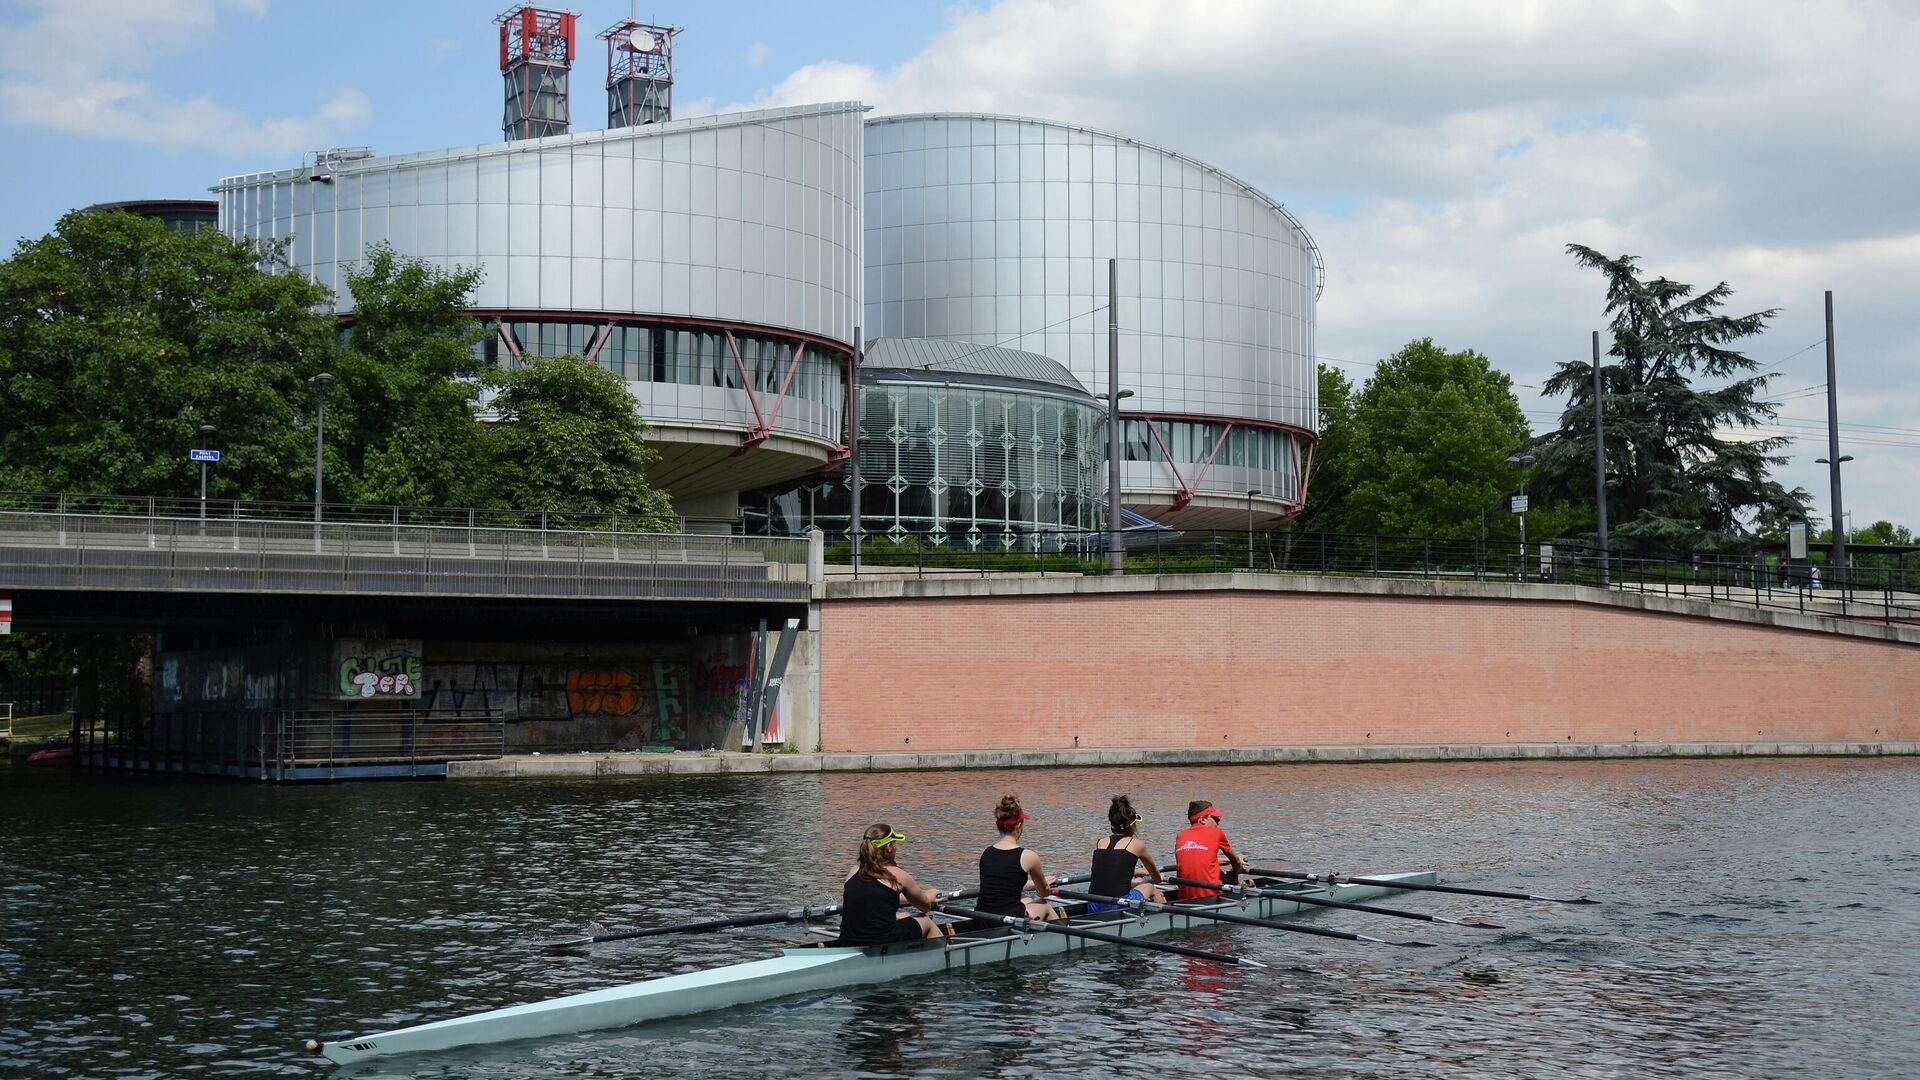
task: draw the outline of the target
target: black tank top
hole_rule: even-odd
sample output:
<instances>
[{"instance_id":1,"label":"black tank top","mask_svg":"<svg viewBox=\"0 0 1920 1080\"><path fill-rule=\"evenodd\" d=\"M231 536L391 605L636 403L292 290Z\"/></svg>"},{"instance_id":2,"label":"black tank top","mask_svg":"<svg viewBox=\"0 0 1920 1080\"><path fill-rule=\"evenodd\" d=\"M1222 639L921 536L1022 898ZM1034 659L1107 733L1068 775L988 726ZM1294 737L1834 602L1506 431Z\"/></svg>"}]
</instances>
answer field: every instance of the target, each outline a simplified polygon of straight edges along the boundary
<instances>
[{"instance_id":1,"label":"black tank top","mask_svg":"<svg viewBox=\"0 0 1920 1080\"><path fill-rule=\"evenodd\" d=\"M1113 833L1106 848L1096 847L1092 855L1092 872L1088 892L1099 896L1124 897L1133 887L1133 876L1138 857L1134 852L1118 846L1124 836Z\"/></svg>"},{"instance_id":2,"label":"black tank top","mask_svg":"<svg viewBox=\"0 0 1920 1080\"><path fill-rule=\"evenodd\" d=\"M899 913L901 893L887 884L856 873L845 882L841 904L839 943L846 945L877 944L889 940Z\"/></svg>"},{"instance_id":3,"label":"black tank top","mask_svg":"<svg viewBox=\"0 0 1920 1080\"><path fill-rule=\"evenodd\" d=\"M1028 874L1021 867L1023 848L1002 849L989 846L980 857L980 890L975 907L980 911L992 914L1025 918L1027 913L1021 894L1028 880Z\"/></svg>"}]
</instances>

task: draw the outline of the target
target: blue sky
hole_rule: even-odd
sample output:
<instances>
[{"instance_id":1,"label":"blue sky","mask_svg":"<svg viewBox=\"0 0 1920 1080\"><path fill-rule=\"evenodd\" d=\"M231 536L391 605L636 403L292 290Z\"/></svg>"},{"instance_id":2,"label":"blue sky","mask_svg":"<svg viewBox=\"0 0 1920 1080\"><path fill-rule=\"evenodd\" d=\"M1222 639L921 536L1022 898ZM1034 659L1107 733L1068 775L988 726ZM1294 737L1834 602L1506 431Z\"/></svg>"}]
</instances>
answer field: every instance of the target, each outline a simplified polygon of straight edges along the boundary
<instances>
[{"instance_id":1,"label":"blue sky","mask_svg":"<svg viewBox=\"0 0 1920 1080\"><path fill-rule=\"evenodd\" d=\"M1821 290L1835 289L1847 498L1857 525L1884 516L1920 527L1920 200L1912 196L1920 160L1920 18L1895 0L1349 0L1338 5L1270 0L986 0L957 3L712 3L639 9L639 17L686 26L676 45L678 113L856 98L884 113L939 109L1016 113L1080 122L1166 145L1241 176L1290 206L1313 232L1329 264L1316 351L1360 381L1374 361L1416 337L1479 350L1512 375L1535 429L1552 426L1559 407L1535 391L1557 360L1585 357L1589 331L1603 327L1601 283L1563 254L1569 241L1642 257L1646 269L1698 284L1727 279L1739 310L1781 309L1770 330L1747 351L1774 371L1791 461L1778 475L1826 504L1824 413ZM492 18L506 1L0 0L0 240L40 235L73 206L136 197L202 197L219 176L296 164L303 150L359 144L394 153L497 140L501 96ZM590 34L628 15L627 3L584 4L574 128L599 128L602 47Z\"/></svg>"}]
</instances>

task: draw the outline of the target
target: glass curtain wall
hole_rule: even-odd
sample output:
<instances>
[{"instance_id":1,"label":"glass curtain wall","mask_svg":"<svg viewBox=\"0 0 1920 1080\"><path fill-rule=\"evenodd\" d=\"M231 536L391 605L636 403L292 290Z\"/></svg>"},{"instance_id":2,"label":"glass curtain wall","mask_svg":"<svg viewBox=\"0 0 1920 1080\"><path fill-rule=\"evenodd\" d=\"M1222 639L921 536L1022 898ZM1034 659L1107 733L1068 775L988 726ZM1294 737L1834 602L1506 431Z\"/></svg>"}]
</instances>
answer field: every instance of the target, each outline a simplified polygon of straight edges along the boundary
<instances>
[{"instance_id":1,"label":"glass curtain wall","mask_svg":"<svg viewBox=\"0 0 1920 1080\"><path fill-rule=\"evenodd\" d=\"M930 545L974 549L1059 550L1082 543L1085 534L1101 527L1104 454L1103 410L1094 403L1004 388L970 384L884 381L861 387L863 533L902 543L917 536ZM844 537L849 523L845 468L830 476L764 490L749 497L774 533L797 533L816 526L834 537Z\"/></svg>"}]
</instances>

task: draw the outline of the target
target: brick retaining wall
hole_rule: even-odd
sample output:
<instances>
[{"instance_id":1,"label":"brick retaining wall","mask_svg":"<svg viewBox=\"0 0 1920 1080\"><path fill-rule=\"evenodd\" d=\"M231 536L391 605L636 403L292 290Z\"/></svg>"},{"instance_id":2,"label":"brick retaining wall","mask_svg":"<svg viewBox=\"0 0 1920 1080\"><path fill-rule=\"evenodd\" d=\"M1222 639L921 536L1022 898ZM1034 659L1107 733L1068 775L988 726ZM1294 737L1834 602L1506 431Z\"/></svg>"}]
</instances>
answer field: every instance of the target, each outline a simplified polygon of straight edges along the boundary
<instances>
[{"instance_id":1,"label":"brick retaining wall","mask_svg":"<svg viewBox=\"0 0 1920 1080\"><path fill-rule=\"evenodd\" d=\"M1385 589L1370 584L1207 583L1185 588L1094 579L1055 585L986 582L840 589L822 605L820 696L823 749L829 753L1119 747L1678 742L1882 742L1920 738L1920 646L1913 631L1749 612L1713 617L1707 604L1666 605L1585 590L1455 588Z\"/></svg>"}]
</instances>

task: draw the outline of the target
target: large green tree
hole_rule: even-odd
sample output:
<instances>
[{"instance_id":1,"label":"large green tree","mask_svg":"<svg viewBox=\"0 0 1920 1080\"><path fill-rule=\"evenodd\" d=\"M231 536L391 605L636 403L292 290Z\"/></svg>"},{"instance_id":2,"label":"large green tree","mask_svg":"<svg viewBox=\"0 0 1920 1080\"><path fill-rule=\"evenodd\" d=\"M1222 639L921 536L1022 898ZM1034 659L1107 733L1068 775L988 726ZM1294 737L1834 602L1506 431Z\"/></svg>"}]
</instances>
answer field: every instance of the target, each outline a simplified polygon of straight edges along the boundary
<instances>
[{"instance_id":1,"label":"large green tree","mask_svg":"<svg viewBox=\"0 0 1920 1080\"><path fill-rule=\"evenodd\" d=\"M1493 368L1485 356L1472 350L1448 351L1429 339L1416 340L1382 361L1352 400L1346 447L1333 467L1348 487L1336 517L1339 531L1473 540L1482 534L1484 514L1516 487L1522 477L1506 459L1531 436L1507 375ZM1494 536L1512 535L1506 513L1492 515Z\"/></svg>"},{"instance_id":2,"label":"large green tree","mask_svg":"<svg viewBox=\"0 0 1920 1080\"><path fill-rule=\"evenodd\" d=\"M473 345L488 331L465 312L481 274L476 268L444 269L418 258L400 255L384 243L366 249L364 261L346 276L355 306L343 334L346 344L337 361L337 383L327 391L328 497L350 502L428 506L473 505L486 488L484 450L474 413L480 390L480 372Z\"/></svg>"},{"instance_id":3,"label":"large green tree","mask_svg":"<svg viewBox=\"0 0 1920 1080\"><path fill-rule=\"evenodd\" d=\"M618 513L631 518L634 528L671 528L674 514L668 495L650 486L644 471L656 455L643 443L645 428L634 399L621 377L580 357L535 358L528 366L501 371L490 378L497 391L489 406L500 420L488 434L491 447L491 500L498 505L518 509L581 513Z\"/></svg>"},{"instance_id":4,"label":"large green tree","mask_svg":"<svg viewBox=\"0 0 1920 1080\"><path fill-rule=\"evenodd\" d=\"M1750 429L1774 418L1776 409L1761 396L1770 379L1736 345L1763 331L1774 310L1732 316L1722 311L1733 294L1725 281L1703 291L1664 277L1644 278L1635 256L1612 257L1576 243L1567 249L1580 264L1604 275L1614 363L1601 363L1605 418L1607 497L1611 539L1618 547L1646 552L1740 551L1754 531L1806 513L1809 496L1800 489L1789 490L1770 477L1786 438L1751 436ZM1562 363L1543 389L1568 401L1558 429L1536 442L1540 472L1548 489L1569 494L1592 491L1594 453L1593 366L1583 360ZM1695 387L1696 376L1715 385Z\"/></svg>"},{"instance_id":5,"label":"large green tree","mask_svg":"<svg viewBox=\"0 0 1920 1080\"><path fill-rule=\"evenodd\" d=\"M1305 510L1296 521L1297 528L1317 531L1333 528L1345 508L1351 481L1347 466L1351 434L1353 385L1344 373L1325 364L1318 364L1318 437L1313 449Z\"/></svg>"},{"instance_id":6,"label":"large green tree","mask_svg":"<svg viewBox=\"0 0 1920 1080\"><path fill-rule=\"evenodd\" d=\"M272 272L284 268L283 248L230 239L217 231L173 233L154 220L126 213L77 211L64 216L48 236L20 243L12 257L0 262L0 490L186 496L197 494L198 466L188 461L188 450L201 444L200 425L211 424L224 459L210 472L210 493L217 497L298 498L310 475L311 421L305 410L305 378L322 369L335 346L333 318L324 312L330 294L300 274Z\"/></svg>"}]
</instances>

